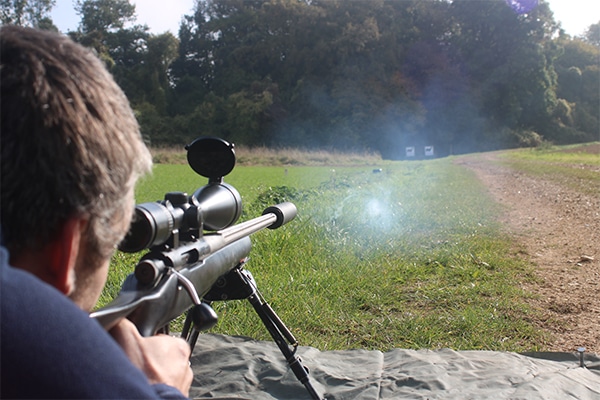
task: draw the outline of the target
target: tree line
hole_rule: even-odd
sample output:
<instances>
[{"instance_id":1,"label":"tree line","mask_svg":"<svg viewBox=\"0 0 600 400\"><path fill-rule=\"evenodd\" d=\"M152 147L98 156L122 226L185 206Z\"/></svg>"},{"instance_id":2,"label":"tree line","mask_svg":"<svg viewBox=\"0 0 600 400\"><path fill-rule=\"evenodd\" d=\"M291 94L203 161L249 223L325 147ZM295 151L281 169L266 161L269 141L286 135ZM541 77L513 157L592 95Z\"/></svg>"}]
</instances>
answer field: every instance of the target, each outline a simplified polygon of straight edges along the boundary
<instances>
[{"instance_id":1,"label":"tree line","mask_svg":"<svg viewBox=\"0 0 600 400\"><path fill-rule=\"evenodd\" d=\"M244 146L323 148L376 151L386 158L401 158L406 147L434 146L438 155L537 145L545 141L561 144L598 140L600 133L600 22L589 27L583 37L572 37L561 30L545 0L361 0L197 0L190 15L183 15L178 34L150 34L147 26L136 23L135 6L127 0L78 0L75 7L80 19L78 29L66 33L76 41L95 50L126 93L136 113L144 136L154 145L182 145L201 135L218 136ZM49 16L55 0L0 0L3 23L15 23L56 30Z\"/></svg>"}]
</instances>

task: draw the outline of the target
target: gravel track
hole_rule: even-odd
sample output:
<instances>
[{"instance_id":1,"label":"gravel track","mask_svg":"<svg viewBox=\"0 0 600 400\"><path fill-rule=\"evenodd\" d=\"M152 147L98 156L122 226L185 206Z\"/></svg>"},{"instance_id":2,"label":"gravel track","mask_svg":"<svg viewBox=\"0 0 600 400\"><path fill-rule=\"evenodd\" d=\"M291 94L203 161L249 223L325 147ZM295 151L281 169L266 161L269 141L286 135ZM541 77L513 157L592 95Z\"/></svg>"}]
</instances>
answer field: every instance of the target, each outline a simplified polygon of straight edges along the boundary
<instances>
[{"instance_id":1,"label":"gravel track","mask_svg":"<svg viewBox=\"0 0 600 400\"><path fill-rule=\"evenodd\" d=\"M524 288L534 294L530 304L541 312L534 323L550 333L551 340L540 347L550 351L571 352L582 346L592 353L600 354L600 196L591 196L569 188L566 183L554 179L550 181L515 170L499 162L497 153L492 152L458 157L456 163L474 171L494 199L503 206L504 212L500 218L505 230L515 238L519 254L534 265L537 279L533 282L523 283Z\"/></svg>"}]
</instances>

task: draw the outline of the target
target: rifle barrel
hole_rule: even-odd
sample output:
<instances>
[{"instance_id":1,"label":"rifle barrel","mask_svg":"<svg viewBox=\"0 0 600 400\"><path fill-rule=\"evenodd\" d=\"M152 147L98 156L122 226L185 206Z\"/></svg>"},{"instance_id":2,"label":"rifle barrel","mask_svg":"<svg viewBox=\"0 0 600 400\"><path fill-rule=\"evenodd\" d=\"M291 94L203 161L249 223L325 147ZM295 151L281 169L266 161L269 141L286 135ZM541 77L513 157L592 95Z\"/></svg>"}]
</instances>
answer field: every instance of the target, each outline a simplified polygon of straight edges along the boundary
<instances>
[{"instance_id":1,"label":"rifle barrel","mask_svg":"<svg viewBox=\"0 0 600 400\"><path fill-rule=\"evenodd\" d=\"M255 218L210 234L205 234L203 238L209 246L211 253L246 236L266 228L275 229L292 220L297 214L297 210L294 204L289 202L284 202L277 205L269 207L264 211L262 216Z\"/></svg>"}]
</instances>

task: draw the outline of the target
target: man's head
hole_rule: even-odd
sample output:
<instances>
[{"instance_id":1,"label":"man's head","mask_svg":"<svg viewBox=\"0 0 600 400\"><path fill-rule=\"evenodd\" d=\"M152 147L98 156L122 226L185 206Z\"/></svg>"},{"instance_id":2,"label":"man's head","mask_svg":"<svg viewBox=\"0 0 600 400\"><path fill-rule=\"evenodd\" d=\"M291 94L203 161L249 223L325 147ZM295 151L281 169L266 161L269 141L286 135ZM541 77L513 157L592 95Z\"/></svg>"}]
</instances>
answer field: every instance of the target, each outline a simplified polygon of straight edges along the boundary
<instances>
[{"instance_id":1,"label":"man's head","mask_svg":"<svg viewBox=\"0 0 600 400\"><path fill-rule=\"evenodd\" d=\"M0 31L1 123L1 176L0 205L3 242L11 253L11 262L16 264L49 245L53 246L65 231L79 230L82 235L74 243L78 249L70 249L76 259L75 272L75 288L67 291L84 309L92 306L88 287L96 282L95 273L101 276L115 247L126 233L133 207L133 187L139 176L150 170L151 158L140 136L138 125L126 98L102 64L92 53L64 36L49 32L4 25Z\"/></svg>"}]
</instances>

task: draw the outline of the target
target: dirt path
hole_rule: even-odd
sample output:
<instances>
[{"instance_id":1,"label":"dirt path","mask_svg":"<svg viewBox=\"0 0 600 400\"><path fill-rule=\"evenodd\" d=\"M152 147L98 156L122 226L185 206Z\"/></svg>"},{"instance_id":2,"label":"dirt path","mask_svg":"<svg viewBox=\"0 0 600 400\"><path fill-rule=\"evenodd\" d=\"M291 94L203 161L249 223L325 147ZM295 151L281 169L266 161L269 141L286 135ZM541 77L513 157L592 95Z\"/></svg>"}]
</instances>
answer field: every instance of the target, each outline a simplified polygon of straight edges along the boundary
<instances>
[{"instance_id":1,"label":"dirt path","mask_svg":"<svg viewBox=\"0 0 600 400\"><path fill-rule=\"evenodd\" d=\"M500 164L495 153L488 153L457 158L457 163L471 169L488 188L491 195L506 208L501 221L522 248L522 256L527 258L536 267L537 283L524 285L526 289L538 295L531 305L541 310L541 317L534 322L550 333L553 339L544 346L549 351L562 351L571 352L581 346L590 352L600 354L600 196L589 196L574 191L559 183L544 180L518 172Z\"/></svg>"}]
</instances>

